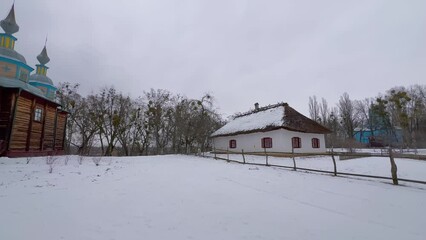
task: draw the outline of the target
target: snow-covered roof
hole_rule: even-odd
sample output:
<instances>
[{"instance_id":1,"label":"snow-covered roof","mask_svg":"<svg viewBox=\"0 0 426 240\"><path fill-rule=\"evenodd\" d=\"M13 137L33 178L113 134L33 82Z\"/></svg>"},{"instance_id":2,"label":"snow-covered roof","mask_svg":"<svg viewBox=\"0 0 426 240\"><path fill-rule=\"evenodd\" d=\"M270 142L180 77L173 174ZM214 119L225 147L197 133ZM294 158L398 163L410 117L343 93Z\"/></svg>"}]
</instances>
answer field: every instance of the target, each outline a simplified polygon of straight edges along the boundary
<instances>
[{"instance_id":1,"label":"snow-covered roof","mask_svg":"<svg viewBox=\"0 0 426 240\"><path fill-rule=\"evenodd\" d=\"M284 109L283 105L278 107L273 108L263 111L261 111L241 117L237 117L215 132L214 132L212 136L216 135L220 135L229 134L237 132L248 131L255 129L261 128L265 128L269 126L276 127L283 126Z\"/></svg>"},{"instance_id":2,"label":"snow-covered roof","mask_svg":"<svg viewBox=\"0 0 426 240\"><path fill-rule=\"evenodd\" d=\"M281 103L272 105L238 115L232 120L219 129L210 136L214 137L243 134L255 132L263 132L282 128L294 131L316 133L330 133L330 130L301 114L292 108L286 103Z\"/></svg>"}]
</instances>

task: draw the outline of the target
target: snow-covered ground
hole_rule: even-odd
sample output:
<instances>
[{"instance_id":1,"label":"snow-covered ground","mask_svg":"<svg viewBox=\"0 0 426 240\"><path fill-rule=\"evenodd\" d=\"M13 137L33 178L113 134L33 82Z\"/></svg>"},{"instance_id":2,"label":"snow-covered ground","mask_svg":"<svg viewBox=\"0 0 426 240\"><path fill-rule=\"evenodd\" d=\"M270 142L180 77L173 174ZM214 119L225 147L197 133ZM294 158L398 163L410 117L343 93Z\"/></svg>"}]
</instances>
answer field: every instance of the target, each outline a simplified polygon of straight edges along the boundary
<instances>
[{"instance_id":1,"label":"snow-covered ground","mask_svg":"<svg viewBox=\"0 0 426 240\"><path fill-rule=\"evenodd\" d=\"M74 156L65 166L63 157L57 160L53 173L49 174L44 158L34 158L27 165L24 158L14 159L0 158L0 239L29 239L33 240L58 239L112 240L119 239L298 239L425 239L426 231L424 224L426 220L426 185L393 186L380 180L362 180L291 171L277 168L245 165L188 156L170 155L162 156L123 158L104 158L98 167L88 158L80 166ZM381 162L380 157L338 161L340 168L349 163L354 168L388 171L388 165L375 165ZM419 176L426 172L426 162L402 159L397 162L401 170L407 166L407 176ZM331 164L329 159L323 158L299 160L307 166Z\"/></svg>"}]
</instances>

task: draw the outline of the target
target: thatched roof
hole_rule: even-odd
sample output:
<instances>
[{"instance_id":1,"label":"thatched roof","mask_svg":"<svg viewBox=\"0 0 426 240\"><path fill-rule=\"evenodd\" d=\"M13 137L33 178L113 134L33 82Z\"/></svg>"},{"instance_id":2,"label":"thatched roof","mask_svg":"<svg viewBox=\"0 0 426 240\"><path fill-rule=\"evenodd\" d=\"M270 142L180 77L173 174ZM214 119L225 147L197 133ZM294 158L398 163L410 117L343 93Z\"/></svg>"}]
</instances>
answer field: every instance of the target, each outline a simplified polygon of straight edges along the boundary
<instances>
[{"instance_id":1,"label":"thatched roof","mask_svg":"<svg viewBox=\"0 0 426 240\"><path fill-rule=\"evenodd\" d=\"M278 103L280 104L271 105L250 111L239 115L212 134L211 137L227 136L252 133L257 132L265 132L280 129L286 129L292 131L311 133L318 133L322 134L331 133L329 129L301 114L291 107L286 103Z\"/></svg>"}]
</instances>

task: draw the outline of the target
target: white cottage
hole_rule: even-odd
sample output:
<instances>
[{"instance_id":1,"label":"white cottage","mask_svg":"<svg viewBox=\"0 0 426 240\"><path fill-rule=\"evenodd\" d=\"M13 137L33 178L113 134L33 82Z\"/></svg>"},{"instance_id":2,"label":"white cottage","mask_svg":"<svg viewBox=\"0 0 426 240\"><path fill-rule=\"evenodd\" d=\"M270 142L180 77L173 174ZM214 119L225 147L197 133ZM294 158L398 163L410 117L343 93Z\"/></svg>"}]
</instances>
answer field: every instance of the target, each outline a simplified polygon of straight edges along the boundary
<instances>
[{"instance_id":1,"label":"white cottage","mask_svg":"<svg viewBox=\"0 0 426 240\"><path fill-rule=\"evenodd\" d=\"M326 152L325 143L325 134L330 133L330 130L298 112L286 103L281 103L260 108L255 103L255 109L246 113L240 114L221 128L214 132L211 136L214 148L218 151L225 150L239 152L242 150L245 152L262 152L266 150L269 152L276 152L291 153L293 148L295 153L319 153Z\"/></svg>"}]
</instances>

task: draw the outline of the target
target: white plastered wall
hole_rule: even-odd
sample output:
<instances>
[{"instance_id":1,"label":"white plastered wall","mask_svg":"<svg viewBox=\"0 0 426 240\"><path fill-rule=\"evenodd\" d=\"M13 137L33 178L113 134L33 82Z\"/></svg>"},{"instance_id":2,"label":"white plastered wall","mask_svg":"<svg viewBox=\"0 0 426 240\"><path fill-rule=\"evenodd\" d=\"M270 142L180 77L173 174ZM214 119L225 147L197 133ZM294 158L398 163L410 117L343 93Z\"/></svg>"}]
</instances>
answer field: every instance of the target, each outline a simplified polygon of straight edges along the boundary
<instances>
[{"instance_id":1,"label":"white plastered wall","mask_svg":"<svg viewBox=\"0 0 426 240\"><path fill-rule=\"evenodd\" d=\"M232 136L218 137L213 138L213 145L216 150L228 150L230 151L241 152L242 149L246 152L263 152L264 150L261 146L261 139L267 137L272 138L272 148L267 148L266 151L269 152L292 152L292 144L291 140L293 137L297 137L301 138L301 148L294 148L295 153L321 153L326 152L325 143L325 139L324 134L306 133L290 131L285 129L279 129L273 131L252 133L248 134L244 134ZM318 138L320 142L320 148L312 148L312 138ZM236 140L237 148L229 149L229 140Z\"/></svg>"}]
</instances>

